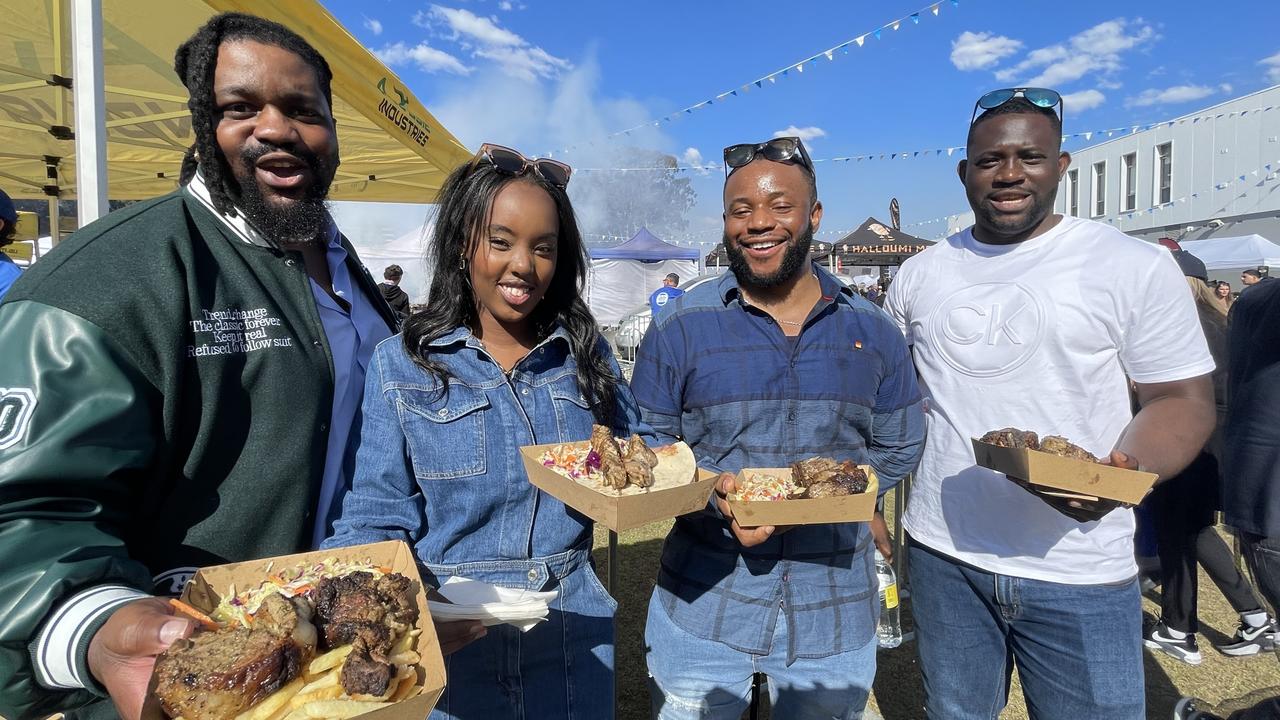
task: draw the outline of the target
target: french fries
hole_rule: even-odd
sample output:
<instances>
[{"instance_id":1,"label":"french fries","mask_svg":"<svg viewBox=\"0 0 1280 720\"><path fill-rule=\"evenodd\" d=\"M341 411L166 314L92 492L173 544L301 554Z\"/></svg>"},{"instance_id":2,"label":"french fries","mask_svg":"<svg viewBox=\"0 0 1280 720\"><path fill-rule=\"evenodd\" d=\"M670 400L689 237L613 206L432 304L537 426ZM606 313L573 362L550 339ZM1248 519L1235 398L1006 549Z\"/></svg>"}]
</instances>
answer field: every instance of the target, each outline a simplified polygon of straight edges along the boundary
<instances>
[{"instance_id":1,"label":"french fries","mask_svg":"<svg viewBox=\"0 0 1280 720\"><path fill-rule=\"evenodd\" d=\"M249 709L237 716L235 720L267 720L299 693L303 686L303 679L299 677L265 698Z\"/></svg>"},{"instance_id":2,"label":"french fries","mask_svg":"<svg viewBox=\"0 0 1280 720\"><path fill-rule=\"evenodd\" d=\"M381 696L363 695L348 696L341 683L341 676L344 665L353 648L350 644L338 647L316 657L305 667L304 675L259 703L235 720L343 720L414 697L421 693L416 668L422 657L415 649L416 639L421 631L413 629L397 638L388 654L387 661L393 665L393 675L385 692Z\"/></svg>"}]
</instances>

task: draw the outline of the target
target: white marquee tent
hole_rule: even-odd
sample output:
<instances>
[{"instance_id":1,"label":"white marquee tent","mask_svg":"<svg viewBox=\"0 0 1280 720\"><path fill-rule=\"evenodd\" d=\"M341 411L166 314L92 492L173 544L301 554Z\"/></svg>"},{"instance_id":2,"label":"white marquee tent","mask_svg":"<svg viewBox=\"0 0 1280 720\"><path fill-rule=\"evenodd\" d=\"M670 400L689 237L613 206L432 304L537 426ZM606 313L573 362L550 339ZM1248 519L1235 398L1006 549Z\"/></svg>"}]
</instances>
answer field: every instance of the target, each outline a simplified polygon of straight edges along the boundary
<instances>
[{"instance_id":1,"label":"white marquee tent","mask_svg":"<svg viewBox=\"0 0 1280 720\"><path fill-rule=\"evenodd\" d=\"M1218 238L1180 242L1181 248L1204 262L1207 270L1236 270L1261 266L1280 267L1280 245L1256 234L1243 236Z\"/></svg>"},{"instance_id":2,"label":"white marquee tent","mask_svg":"<svg viewBox=\"0 0 1280 720\"><path fill-rule=\"evenodd\" d=\"M699 252L695 249L678 247L664 242L642 227L633 238L616 247L591 249L591 264L589 269L586 292L587 302L597 322L602 325L615 325L626 315L646 304L651 293L661 287L664 276L674 272L684 280L697 276Z\"/></svg>"}]
</instances>

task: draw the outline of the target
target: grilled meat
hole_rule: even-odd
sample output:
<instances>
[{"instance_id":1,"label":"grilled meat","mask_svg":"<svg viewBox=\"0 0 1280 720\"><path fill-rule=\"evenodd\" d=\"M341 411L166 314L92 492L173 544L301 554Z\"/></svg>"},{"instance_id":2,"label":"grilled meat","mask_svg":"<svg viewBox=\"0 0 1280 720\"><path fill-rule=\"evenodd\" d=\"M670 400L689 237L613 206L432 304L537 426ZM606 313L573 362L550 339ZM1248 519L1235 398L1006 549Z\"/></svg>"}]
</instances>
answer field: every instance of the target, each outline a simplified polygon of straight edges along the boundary
<instances>
[{"instance_id":1,"label":"grilled meat","mask_svg":"<svg viewBox=\"0 0 1280 720\"><path fill-rule=\"evenodd\" d=\"M652 486L654 482L654 478L652 470L652 466L647 465L643 460L637 459L624 461L623 466L625 470L628 483L641 488L646 488Z\"/></svg>"},{"instance_id":2,"label":"grilled meat","mask_svg":"<svg viewBox=\"0 0 1280 720\"><path fill-rule=\"evenodd\" d=\"M167 714L189 720L228 720L299 676L314 653L316 645L316 628L310 623L311 611L306 601L273 594L266 597L256 615L253 628L235 628L200 633L187 640L178 641L159 657L156 664L157 685L156 693Z\"/></svg>"},{"instance_id":3,"label":"grilled meat","mask_svg":"<svg viewBox=\"0 0 1280 720\"><path fill-rule=\"evenodd\" d=\"M353 651L344 662L339 680L345 691L350 695L363 694L375 696L381 696L385 694L393 677L393 668L390 664L372 659L367 653L360 653Z\"/></svg>"},{"instance_id":4,"label":"grilled meat","mask_svg":"<svg viewBox=\"0 0 1280 720\"><path fill-rule=\"evenodd\" d=\"M832 474L839 469L839 463L829 458L815 457L807 460L792 462L791 467L793 480L799 487L806 488L810 485L830 478Z\"/></svg>"},{"instance_id":5,"label":"grilled meat","mask_svg":"<svg viewBox=\"0 0 1280 720\"><path fill-rule=\"evenodd\" d=\"M1033 431L1024 431L1011 427L990 431L980 438L980 442L1008 448L1037 450L1041 449L1037 434Z\"/></svg>"},{"instance_id":6,"label":"grilled meat","mask_svg":"<svg viewBox=\"0 0 1280 720\"><path fill-rule=\"evenodd\" d=\"M869 479L866 473L849 460L837 466L835 470L825 470L803 491L803 497L814 498L819 498L860 494L866 491L869 484Z\"/></svg>"},{"instance_id":7,"label":"grilled meat","mask_svg":"<svg viewBox=\"0 0 1280 720\"><path fill-rule=\"evenodd\" d=\"M1051 435L1042 439L1039 447L1040 451L1087 462L1100 462L1097 457L1061 436Z\"/></svg>"},{"instance_id":8,"label":"grilled meat","mask_svg":"<svg viewBox=\"0 0 1280 720\"><path fill-rule=\"evenodd\" d=\"M640 461L650 468L656 467L658 463L658 458L654 451L645 444L638 434L632 434L626 444L622 454L624 460L633 461Z\"/></svg>"},{"instance_id":9,"label":"grilled meat","mask_svg":"<svg viewBox=\"0 0 1280 720\"><path fill-rule=\"evenodd\" d=\"M346 662L356 667L349 672L345 667L340 680L348 694L382 695L391 679L391 669L387 656L396 637L408 631L418 618L412 582L403 576L395 573L378 577L366 572L355 572L341 577L321 580L315 591L317 626L329 647L351 643L353 649Z\"/></svg>"}]
</instances>

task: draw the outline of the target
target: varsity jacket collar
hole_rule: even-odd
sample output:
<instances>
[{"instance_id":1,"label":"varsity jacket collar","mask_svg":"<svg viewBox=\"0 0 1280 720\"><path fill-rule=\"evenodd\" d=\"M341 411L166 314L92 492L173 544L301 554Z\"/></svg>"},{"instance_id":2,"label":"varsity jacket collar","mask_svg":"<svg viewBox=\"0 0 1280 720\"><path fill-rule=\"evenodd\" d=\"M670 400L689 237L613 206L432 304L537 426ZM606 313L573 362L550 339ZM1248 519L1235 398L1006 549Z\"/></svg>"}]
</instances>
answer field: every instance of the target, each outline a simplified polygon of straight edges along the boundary
<instances>
[{"instance_id":1,"label":"varsity jacket collar","mask_svg":"<svg viewBox=\"0 0 1280 720\"><path fill-rule=\"evenodd\" d=\"M261 247L275 249L277 244L264 236L240 213L233 217L225 215L217 210L212 201L208 188L203 179L201 174L198 170L183 190L208 210L230 230L235 237L247 243ZM337 226L330 217L327 224L326 233L327 245L339 245Z\"/></svg>"}]
</instances>

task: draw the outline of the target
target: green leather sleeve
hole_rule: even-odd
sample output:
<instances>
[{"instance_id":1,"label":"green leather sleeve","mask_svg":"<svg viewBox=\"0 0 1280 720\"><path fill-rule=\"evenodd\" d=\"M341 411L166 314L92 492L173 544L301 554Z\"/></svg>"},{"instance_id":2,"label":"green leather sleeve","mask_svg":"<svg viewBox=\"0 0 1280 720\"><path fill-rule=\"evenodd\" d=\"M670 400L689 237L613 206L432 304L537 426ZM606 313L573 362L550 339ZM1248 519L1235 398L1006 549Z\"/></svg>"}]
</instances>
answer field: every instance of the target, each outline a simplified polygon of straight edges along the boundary
<instances>
[{"instance_id":1,"label":"green leather sleeve","mask_svg":"<svg viewBox=\"0 0 1280 720\"><path fill-rule=\"evenodd\" d=\"M150 590L150 572L131 558L123 540L123 528L138 520L129 511L136 506L143 471L152 463L156 448L155 391L116 344L98 327L66 311L28 300L0 304L0 716L15 719L43 716L83 705L97 698L91 691L51 691L37 682L31 644L52 611L69 595L93 586L112 584Z\"/></svg>"}]
</instances>

